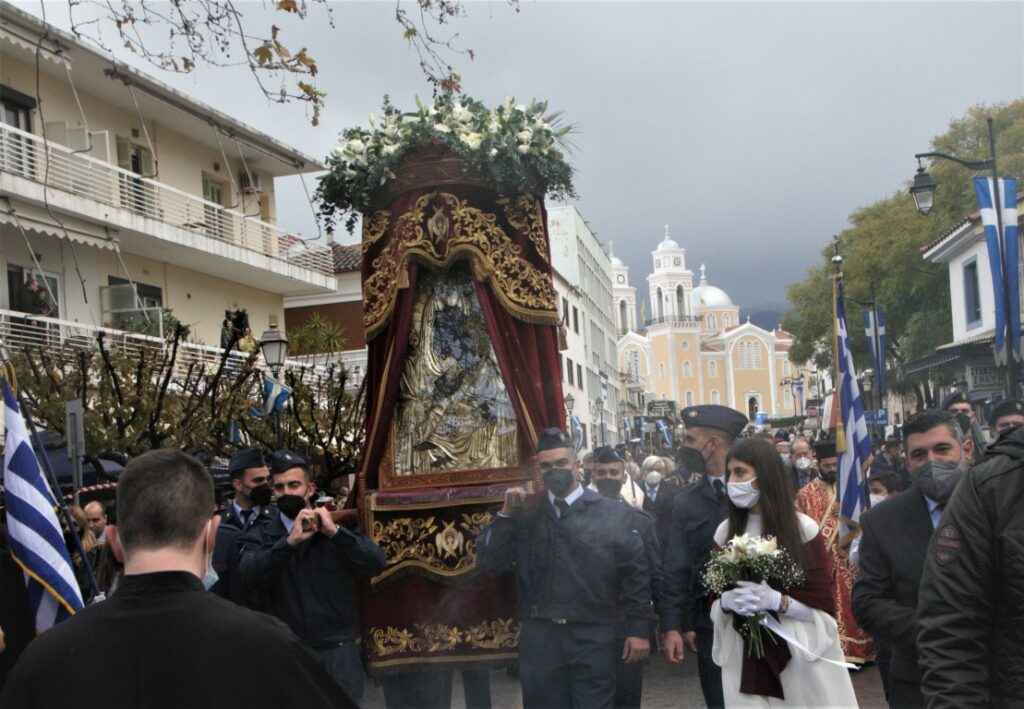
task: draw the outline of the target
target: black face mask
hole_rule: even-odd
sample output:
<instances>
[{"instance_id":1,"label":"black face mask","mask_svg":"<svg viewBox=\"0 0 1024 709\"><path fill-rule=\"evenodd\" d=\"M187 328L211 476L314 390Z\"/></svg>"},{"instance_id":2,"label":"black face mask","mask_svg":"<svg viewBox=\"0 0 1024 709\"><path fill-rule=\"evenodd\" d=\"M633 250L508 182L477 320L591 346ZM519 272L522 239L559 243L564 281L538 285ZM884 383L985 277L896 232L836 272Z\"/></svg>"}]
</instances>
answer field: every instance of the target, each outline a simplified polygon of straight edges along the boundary
<instances>
[{"instance_id":1,"label":"black face mask","mask_svg":"<svg viewBox=\"0 0 1024 709\"><path fill-rule=\"evenodd\" d=\"M824 481L829 484L834 484L836 480L836 472L826 473L819 470L819 477Z\"/></svg>"},{"instance_id":2,"label":"black face mask","mask_svg":"<svg viewBox=\"0 0 1024 709\"><path fill-rule=\"evenodd\" d=\"M603 478L595 481L595 485L599 493L603 496L616 499L620 496L623 483L617 479L611 478Z\"/></svg>"},{"instance_id":3,"label":"black face mask","mask_svg":"<svg viewBox=\"0 0 1024 709\"><path fill-rule=\"evenodd\" d=\"M571 469L559 468L553 468L544 472L542 477L545 487L557 497L561 498L565 496L571 487L573 480L573 475Z\"/></svg>"},{"instance_id":4,"label":"black face mask","mask_svg":"<svg viewBox=\"0 0 1024 709\"><path fill-rule=\"evenodd\" d=\"M269 504L272 498L271 488L265 483L251 488L248 495L253 505L260 506L265 506Z\"/></svg>"},{"instance_id":5,"label":"black face mask","mask_svg":"<svg viewBox=\"0 0 1024 709\"><path fill-rule=\"evenodd\" d=\"M299 495L286 494L276 499L277 507L285 516L292 520L295 520L300 511L307 507L305 499Z\"/></svg>"}]
</instances>

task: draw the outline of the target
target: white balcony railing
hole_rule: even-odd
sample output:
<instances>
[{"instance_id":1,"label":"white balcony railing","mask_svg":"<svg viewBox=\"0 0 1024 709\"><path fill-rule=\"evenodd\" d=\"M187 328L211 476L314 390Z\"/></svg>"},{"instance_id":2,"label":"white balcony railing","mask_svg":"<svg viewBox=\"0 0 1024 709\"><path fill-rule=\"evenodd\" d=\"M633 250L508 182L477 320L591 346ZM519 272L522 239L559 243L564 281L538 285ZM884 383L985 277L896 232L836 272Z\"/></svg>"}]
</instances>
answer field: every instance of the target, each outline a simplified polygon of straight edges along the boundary
<instances>
[{"instance_id":1,"label":"white balcony railing","mask_svg":"<svg viewBox=\"0 0 1024 709\"><path fill-rule=\"evenodd\" d=\"M138 215L260 253L266 256L329 276L333 276L333 259L329 246L305 244L300 237L284 233L272 225L186 193L170 186L138 175L87 155L74 153L70 149L50 141L47 147L40 136L0 123L0 171L10 173L80 197L122 209Z\"/></svg>"}]
</instances>

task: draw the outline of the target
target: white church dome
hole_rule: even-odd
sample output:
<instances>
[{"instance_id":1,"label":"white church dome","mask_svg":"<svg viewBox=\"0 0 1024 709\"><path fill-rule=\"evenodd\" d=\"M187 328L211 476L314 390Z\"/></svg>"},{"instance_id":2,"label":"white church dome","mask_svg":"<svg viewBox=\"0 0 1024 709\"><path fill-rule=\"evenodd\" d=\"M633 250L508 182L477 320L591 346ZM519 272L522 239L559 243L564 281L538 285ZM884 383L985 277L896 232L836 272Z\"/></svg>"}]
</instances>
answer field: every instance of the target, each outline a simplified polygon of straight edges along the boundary
<instances>
[{"instance_id":1,"label":"white church dome","mask_svg":"<svg viewBox=\"0 0 1024 709\"><path fill-rule=\"evenodd\" d=\"M700 268L701 275L699 286L692 290L691 295L691 304L694 310L705 308L714 308L735 307L727 293L720 288L707 284L706 268L703 263Z\"/></svg>"},{"instance_id":2,"label":"white church dome","mask_svg":"<svg viewBox=\"0 0 1024 709\"><path fill-rule=\"evenodd\" d=\"M674 250L679 250L681 247L673 240L669 236L669 228L667 224L665 226L665 232L664 239L657 245L656 251L659 252Z\"/></svg>"},{"instance_id":3,"label":"white church dome","mask_svg":"<svg viewBox=\"0 0 1024 709\"><path fill-rule=\"evenodd\" d=\"M611 263L612 267L616 268L620 268L625 267L625 265L622 260L617 257L613 255L611 258Z\"/></svg>"}]
</instances>

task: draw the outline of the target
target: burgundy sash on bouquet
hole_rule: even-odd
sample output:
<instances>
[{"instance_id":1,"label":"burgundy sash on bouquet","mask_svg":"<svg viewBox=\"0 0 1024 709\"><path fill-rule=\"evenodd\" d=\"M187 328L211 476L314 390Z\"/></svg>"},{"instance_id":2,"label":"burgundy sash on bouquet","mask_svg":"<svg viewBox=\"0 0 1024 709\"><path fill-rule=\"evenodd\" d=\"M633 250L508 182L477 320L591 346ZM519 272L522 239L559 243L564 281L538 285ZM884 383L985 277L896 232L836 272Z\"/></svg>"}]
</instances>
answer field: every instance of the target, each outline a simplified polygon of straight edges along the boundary
<instances>
[{"instance_id":1,"label":"burgundy sash on bouquet","mask_svg":"<svg viewBox=\"0 0 1024 709\"><path fill-rule=\"evenodd\" d=\"M764 656L761 660L751 656L750 639L741 633L743 640L743 660L740 689L742 693L774 697L784 699L780 675L792 657L787 643L773 635L764 640ZM804 581L801 585L784 591L786 595L810 607L831 614L835 609L834 592L831 575L832 564L831 555L820 532L814 538L805 544ZM739 633L746 619L734 613L733 628ZM763 633L771 633L765 628Z\"/></svg>"}]
</instances>

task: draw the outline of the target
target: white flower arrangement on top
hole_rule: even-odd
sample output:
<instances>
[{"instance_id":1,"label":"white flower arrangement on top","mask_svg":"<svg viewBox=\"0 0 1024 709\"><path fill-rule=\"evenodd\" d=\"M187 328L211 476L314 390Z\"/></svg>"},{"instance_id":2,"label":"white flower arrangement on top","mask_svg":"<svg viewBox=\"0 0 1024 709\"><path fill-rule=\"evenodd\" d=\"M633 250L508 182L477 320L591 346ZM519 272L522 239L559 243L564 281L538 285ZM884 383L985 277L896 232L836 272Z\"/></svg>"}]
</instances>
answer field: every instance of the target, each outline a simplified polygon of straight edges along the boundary
<instances>
[{"instance_id":1,"label":"white flower arrangement on top","mask_svg":"<svg viewBox=\"0 0 1024 709\"><path fill-rule=\"evenodd\" d=\"M547 103L540 100L520 105L512 97L492 108L467 96L444 94L429 106L416 97L417 111L405 113L398 111L385 96L381 114L369 114L369 128L351 128L343 132L341 141L327 158L330 171L321 178L317 193L322 215L331 223L340 215L346 215L346 227L352 231L358 214L369 211L375 194L396 178L395 170L404 155L416 147L439 143L464 160L467 172L472 170L490 179L499 193L511 195L526 191L541 192L555 199L575 198L571 168L565 157L572 126L560 125L560 115L547 113Z\"/></svg>"}]
</instances>

